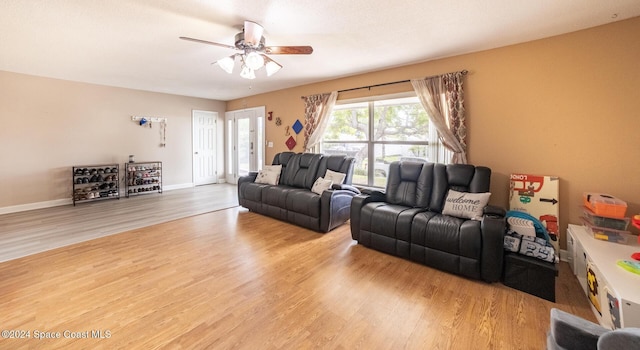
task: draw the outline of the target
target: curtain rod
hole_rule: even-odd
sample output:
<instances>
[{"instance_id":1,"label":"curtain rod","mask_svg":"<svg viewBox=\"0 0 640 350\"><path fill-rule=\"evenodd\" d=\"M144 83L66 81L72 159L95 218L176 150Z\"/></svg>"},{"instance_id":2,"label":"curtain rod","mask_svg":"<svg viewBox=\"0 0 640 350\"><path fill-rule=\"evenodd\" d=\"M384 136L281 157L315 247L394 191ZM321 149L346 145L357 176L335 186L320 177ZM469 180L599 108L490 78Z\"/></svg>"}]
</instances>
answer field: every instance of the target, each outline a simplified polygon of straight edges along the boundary
<instances>
[{"instance_id":1,"label":"curtain rod","mask_svg":"<svg viewBox=\"0 0 640 350\"><path fill-rule=\"evenodd\" d=\"M412 81L409 79L405 80L397 81L365 86L341 90L338 90L338 93L351 91L363 89L368 89L370 90L371 88L384 86L402 83L406 83ZM440 76L445 74L438 74L440 75L435 75L423 78L427 79ZM466 70L461 70L463 71L458 71L463 75L465 75L469 72ZM457 72L452 72L455 73Z\"/></svg>"}]
</instances>

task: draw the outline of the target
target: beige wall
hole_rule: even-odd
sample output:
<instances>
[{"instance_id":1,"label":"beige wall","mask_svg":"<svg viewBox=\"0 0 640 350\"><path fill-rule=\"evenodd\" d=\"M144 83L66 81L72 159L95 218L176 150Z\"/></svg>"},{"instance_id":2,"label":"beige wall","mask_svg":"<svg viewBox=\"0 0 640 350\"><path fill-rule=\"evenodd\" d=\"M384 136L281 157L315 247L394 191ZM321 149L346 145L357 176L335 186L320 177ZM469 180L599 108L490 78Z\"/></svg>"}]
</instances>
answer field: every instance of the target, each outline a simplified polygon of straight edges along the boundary
<instances>
[{"instance_id":1,"label":"beige wall","mask_svg":"<svg viewBox=\"0 0 640 350\"><path fill-rule=\"evenodd\" d=\"M303 121L303 103L299 96L426 76L465 69L469 70L465 84L469 163L492 167L492 203L508 207L508 179L511 172L560 176L560 224L563 235L568 223L579 223L581 197L583 192L605 192L629 202L628 216L640 213L640 67L640 17L632 19L573 33L522 44L366 74L254 96L228 102L227 109L232 110L263 105L284 121L278 128L273 121L267 122L266 140L274 142L274 147L267 149L266 159L270 161L275 153L286 150L284 128L298 119ZM411 90L410 83L340 94L338 99L346 99L366 94L374 95ZM295 151L302 151L300 134ZM566 247L562 236L561 247Z\"/></svg>"},{"instance_id":2,"label":"beige wall","mask_svg":"<svg viewBox=\"0 0 640 350\"><path fill-rule=\"evenodd\" d=\"M192 109L216 111L224 121L225 102L65 81L0 71L0 209L34 203L70 200L72 190L71 167L75 165L109 163L126 163L130 154L134 154L138 161L155 160L164 161L163 186L168 187L189 186L192 182ZM131 121L131 115L168 117L166 148L159 147L161 141L159 124L144 128ZM219 138L222 139L223 123L219 123ZM220 159L223 154L220 140ZM220 168L225 163L219 159Z\"/></svg>"}]
</instances>

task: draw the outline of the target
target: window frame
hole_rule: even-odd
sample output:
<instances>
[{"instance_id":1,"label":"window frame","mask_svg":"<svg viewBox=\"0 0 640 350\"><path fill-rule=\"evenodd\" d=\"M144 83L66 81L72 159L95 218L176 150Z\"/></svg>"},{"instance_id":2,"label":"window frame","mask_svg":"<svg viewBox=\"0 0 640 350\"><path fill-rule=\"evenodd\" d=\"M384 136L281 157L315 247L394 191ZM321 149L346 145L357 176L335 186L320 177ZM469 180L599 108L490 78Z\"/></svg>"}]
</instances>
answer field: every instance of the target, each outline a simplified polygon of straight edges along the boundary
<instances>
[{"instance_id":1,"label":"window frame","mask_svg":"<svg viewBox=\"0 0 640 350\"><path fill-rule=\"evenodd\" d=\"M370 96L361 98L340 100L336 101L336 105L334 108L346 105L361 103L366 103L368 111L368 131L364 140L325 140L324 137L320 143L320 151L324 153L326 144L366 144L367 150L367 154L366 158L367 164L375 164L375 153L377 145L399 145L422 146L428 147L432 144L429 140L430 136L424 141L417 140L403 141L399 140L391 141L376 141L371 139L375 132L375 112L376 102L405 98L415 98L417 103L422 107L420 102L415 92L404 92L406 93L393 94ZM382 186L375 186L375 175L376 171L375 166L367 166L367 184L354 183L355 186L382 188ZM431 134L436 127L429 121L429 134ZM329 117L333 116L333 109L332 111Z\"/></svg>"}]
</instances>

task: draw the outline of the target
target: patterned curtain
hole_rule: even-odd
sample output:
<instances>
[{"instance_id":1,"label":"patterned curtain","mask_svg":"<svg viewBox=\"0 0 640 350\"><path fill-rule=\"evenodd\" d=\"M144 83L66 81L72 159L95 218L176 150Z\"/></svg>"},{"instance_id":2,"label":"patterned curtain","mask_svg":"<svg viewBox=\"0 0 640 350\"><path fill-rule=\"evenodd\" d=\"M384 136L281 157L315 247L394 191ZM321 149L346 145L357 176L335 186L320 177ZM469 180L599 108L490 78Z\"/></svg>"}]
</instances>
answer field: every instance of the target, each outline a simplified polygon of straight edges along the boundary
<instances>
[{"instance_id":1,"label":"patterned curtain","mask_svg":"<svg viewBox=\"0 0 640 350\"><path fill-rule=\"evenodd\" d=\"M453 152L451 163L458 164L467 164L466 151L466 128L464 114L462 80L463 72L457 72L455 73L450 73L425 79L412 79L411 82L420 100L423 107L429 116L431 122L437 129L439 139L446 148Z\"/></svg>"},{"instance_id":2,"label":"patterned curtain","mask_svg":"<svg viewBox=\"0 0 640 350\"><path fill-rule=\"evenodd\" d=\"M449 128L459 143L462 149L462 154L465 164L466 162L466 155L467 145L466 138L467 134L464 104L463 76L467 73L458 72L444 74L442 77L445 88L445 98L448 105L448 122ZM455 159L458 154L454 154Z\"/></svg>"},{"instance_id":3,"label":"patterned curtain","mask_svg":"<svg viewBox=\"0 0 640 350\"><path fill-rule=\"evenodd\" d=\"M304 142L304 152L311 152L316 145L320 142L329 120L329 116L335 104L337 97L337 91L329 93L321 94L302 97L305 103L305 119Z\"/></svg>"}]
</instances>

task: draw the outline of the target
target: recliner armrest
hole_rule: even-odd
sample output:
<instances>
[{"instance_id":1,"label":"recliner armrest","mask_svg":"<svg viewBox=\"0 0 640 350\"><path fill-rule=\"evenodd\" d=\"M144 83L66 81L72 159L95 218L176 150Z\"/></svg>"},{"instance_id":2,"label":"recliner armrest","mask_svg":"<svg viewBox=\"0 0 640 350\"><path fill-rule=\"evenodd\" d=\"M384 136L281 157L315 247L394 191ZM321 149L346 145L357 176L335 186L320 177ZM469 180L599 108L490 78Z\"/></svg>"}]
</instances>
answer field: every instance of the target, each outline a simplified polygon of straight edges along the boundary
<instances>
[{"instance_id":1,"label":"recliner armrest","mask_svg":"<svg viewBox=\"0 0 640 350\"><path fill-rule=\"evenodd\" d=\"M240 205L243 205L244 198L242 188L242 184L245 183L253 183L257 177L258 173L256 172L250 172L248 175L239 177L238 180L237 186L237 190L238 200Z\"/></svg>"},{"instance_id":2,"label":"recliner armrest","mask_svg":"<svg viewBox=\"0 0 640 350\"><path fill-rule=\"evenodd\" d=\"M385 191L384 190L376 189L368 187L364 187L360 189L361 193L368 195L385 195Z\"/></svg>"},{"instance_id":3,"label":"recliner armrest","mask_svg":"<svg viewBox=\"0 0 640 350\"><path fill-rule=\"evenodd\" d=\"M323 191L321 195L320 226L320 232L327 232L349 220L352 198L359 194L347 188L343 189L330 189Z\"/></svg>"},{"instance_id":4,"label":"recliner armrest","mask_svg":"<svg viewBox=\"0 0 640 350\"><path fill-rule=\"evenodd\" d=\"M352 200L351 204L350 213L350 225L352 238L355 240L358 240L360 231L360 225L361 211L364 206L369 203L374 202L383 202L387 199L384 193L378 191L374 191L370 194L363 194L355 195Z\"/></svg>"},{"instance_id":5,"label":"recliner armrest","mask_svg":"<svg viewBox=\"0 0 640 350\"><path fill-rule=\"evenodd\" d=\"M505 217L506 215L506 211L504 208L496 206L491 205L487 205L483 210L483 214L486 215L492 215L500 217Z\"/></svg>"},{"instance_id":6,"label":"recliner armrest","mask_svg":"<svg viewBox=\"0 0 640 350\"><path fill-rule=\"evenodd\" d=\"M250 172L249 171L248 175L242 176L238 178L238 186L240 183L247 182L255 182L256 177L257 179L258 172L252 172L254 171Z\"/></svg>"},{"instance_id":7,"label":"recliner armrest","mask_svg":"<svg viewBox=\"0 0 640 350\"><path fill-rule=\"evenodd\" d=\"M499 281L502 274L504 254L504 237L506 229L506 217L494 214L487 214L483 216L481 223L482 244L481 275L482 279L488 282L495 282Z\"/></svg>"},{"instance_id":8,"label":"recliner armrest","mask_svg":"<svg viewBox=\"0 0 640 350\"><path fill-rule=\"evenodd\" d=\"M350 191L356 194L360 194L361 192L355 186L344 184L333 184L332 187L332 189L337 190L345 190Z\"/></svg>"}]
</instances>

